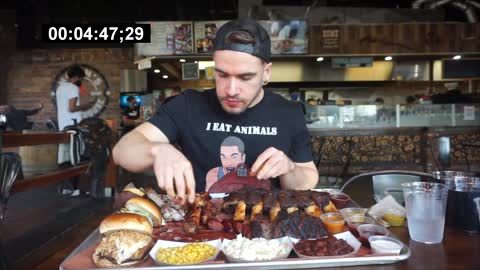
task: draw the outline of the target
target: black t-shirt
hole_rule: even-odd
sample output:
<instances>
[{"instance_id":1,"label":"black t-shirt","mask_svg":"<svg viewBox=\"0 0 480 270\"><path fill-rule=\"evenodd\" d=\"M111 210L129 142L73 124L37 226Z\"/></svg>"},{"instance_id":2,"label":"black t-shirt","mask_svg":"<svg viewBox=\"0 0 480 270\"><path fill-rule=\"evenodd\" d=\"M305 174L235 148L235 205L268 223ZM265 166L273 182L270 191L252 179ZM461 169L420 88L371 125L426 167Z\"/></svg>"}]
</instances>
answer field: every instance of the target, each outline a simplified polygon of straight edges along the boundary
<instances>
[{"instance_id":1,"label":"black t-shirt","mask_svg":"<svg viewBox=\"0 0 480 270\"><path fill-rule=\"evenodd\" d=\"M266 89L263 99L253 107L247 109L244 113L237 115L226 113L221 106L214 89L201 92L192 90L188 90L162 106L155 116L148 121L159 128L168 138L171 143L178 143L181 147L184 154L192 164L196 183L196 192L205 191L207 173L215 171L219 178L224 175L223 166L233 159L240 159L250 168L258 156L269 147L274 147L284 152L292 161L300 163L312 161L312 155L309 135L305 123L305 119L300 105L293 103ZM222 143L227 138L239 147L221 148ZM240 157L231 152L243 147ZM223 149L229 150L224 152Z\"/></svg>"}]
</instances>

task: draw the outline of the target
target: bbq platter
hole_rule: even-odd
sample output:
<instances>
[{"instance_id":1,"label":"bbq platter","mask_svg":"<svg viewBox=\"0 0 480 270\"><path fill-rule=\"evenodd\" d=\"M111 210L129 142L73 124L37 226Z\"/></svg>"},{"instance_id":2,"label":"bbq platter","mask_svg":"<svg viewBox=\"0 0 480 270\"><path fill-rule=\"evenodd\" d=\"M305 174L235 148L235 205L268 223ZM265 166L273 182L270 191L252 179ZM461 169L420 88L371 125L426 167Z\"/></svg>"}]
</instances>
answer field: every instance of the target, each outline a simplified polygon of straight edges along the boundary
<instances>
[{"instance_id":1,"label":"bbq platter","mask_svg":"<svg viewBox=\"0 0 480 270\"><path fill-rule=\"evenodd\" d=\"M342 215L330 196L342 194L335 190L309 190L305 191L285 190L274 191L245 187L234 192L227 193L211 193L205 192L197 194L193 203L188 205L179 203L164 194L158 194L152 189L146 189L139 192L122 191L116 202L116 212L123 213L145 214L146 210L139 205L131 207L133 197L143 197L157 206L163 217L151 230L152 243L142 249L147 252L136 262L125 259L128 263L127 267L137 269L239 269L250 267L257 269L283 269L395 263L409 258L411 252L405 244L398 254L374 254L351 234L347 225L340 233L332 234L330 229L323 219L324 215ZM114 237L105 229L114 226L102 223L93 233L62 262L60 269L70 270L79 269L104 269L91 259L93 255L106 259L112 252L112 247L99 251L108 237ZM108 269L125 268L116 256L115 259L107 258L113 265L109 264ZM349 202L346 206L355 207L354 202Z\"/></svg>"}]
</instances>

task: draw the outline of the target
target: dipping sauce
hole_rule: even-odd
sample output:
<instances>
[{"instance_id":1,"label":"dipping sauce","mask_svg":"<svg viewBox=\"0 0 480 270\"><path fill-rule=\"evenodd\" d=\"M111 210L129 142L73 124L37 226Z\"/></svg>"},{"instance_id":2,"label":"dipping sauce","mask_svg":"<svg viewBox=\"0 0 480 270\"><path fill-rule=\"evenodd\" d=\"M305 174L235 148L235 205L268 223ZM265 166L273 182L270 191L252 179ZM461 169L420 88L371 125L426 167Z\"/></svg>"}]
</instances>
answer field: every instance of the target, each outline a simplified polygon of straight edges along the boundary
<instances>
[{"instance_id":1,"label":"dipping sauce","mask_svg":"<svg viewBox=\"0 0 480 270\"><path fill-rule=\"evenodd\" d=\"M330 198L332 202L333 202L337 209L340 209L345 207L350 200L351 199L348 195L344 194L332 194L334 195L330 195Z\"/></svg>"},{"instance_id":2,"label":"dipping sauce","mask_svg":"<svg viewBox=\"0 0 480 270\"><path fill-rule=\"evenodd\" d=\"M392 226L402 226L404 223L405 218L405 214L395 213L388 213L390 212L383 214L383 220L384 220L390 224Z\"/></svg>"},{"instance_id":3,"label":"dipping sauce","mask_svg":"<svg viewBox=\"0 0 480 270\"><path fill-rule=\"evenodd\" d=\"M333 234L341 233L341 232L345 231L345 219L341 214L337 213L328 213L320 215L320 218L322 222L326 227L328 233Z\"/></svg>"},{"instance_id":4,"label":"dipping sauce","mask_svg":"<svg viewBox=\"0 0 480 270\"><path fill-rule=\"evenodd\" d=\"M359 225L366 224L375 224L375 219L371 218L372 217L367 217L363 215L354 215L347 217L346 220L348 227L350 231L354 236L358 238L359 236L359 234L357 228Z\"/></svg>"},{"instance_id":5,"label":"dipping sauce","mask_svg":"<svg viewBox=\"0 0 480 270\"><path fill-rule=\"evenodd\" d=\"M357 227L357 230L359 234L359 240L362 244L363 245L367 247L370 247L370 242L369 244L368 238L372 236L384 236L388 235L388 230L384 228L381 226L373 224L362 224Z\"/></svg>"},{"instance_id":6,"label":"dipping sauce","mask_svg":"<svg viewBox=\"0 0 480 270\"><path fill-rule=\"evenodd\" d=\"M355 215L360 215L365 216L366 213L368 209L364 208L354 207L350 207L348 208L344 208L340 210L340 213L346 218L348 218L348 216Z\"/></svg>"},{"instance_id":7,"label":"dipping sauce","mask_svg":"<svg viewBox=\"0 0 480 270\"><path fill-rule=\"evenodd\" d=\"M371 250L373 254L399 254L404 244L400 241L391 237L383 236L373 236L368 239L370 243L371 247Z\"/></svg>"}]
</instances>

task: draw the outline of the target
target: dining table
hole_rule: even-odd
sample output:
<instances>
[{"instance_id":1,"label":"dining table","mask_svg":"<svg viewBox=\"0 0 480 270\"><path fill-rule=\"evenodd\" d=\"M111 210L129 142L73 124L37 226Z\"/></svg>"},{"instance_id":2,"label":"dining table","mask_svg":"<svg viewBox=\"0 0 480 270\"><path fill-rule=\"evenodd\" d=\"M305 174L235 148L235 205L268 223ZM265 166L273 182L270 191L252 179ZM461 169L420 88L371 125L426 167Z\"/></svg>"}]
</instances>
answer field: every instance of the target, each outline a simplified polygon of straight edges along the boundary
<instances>
[{"instance_id":1,"label":"dining table","mask_svg":"<svg viewBox=\"0 0 480 270\"><path fill-rule=\"evenodd\" d=\"M426 244L414 241L409 237L408 228L406 224L402 226L389 228L390 232L408 246L411 252L410 257L406 260L390 264L354 266L336 267L330 269L366 270L395 270L418 269L430 269L441 270L445 269L468 270L480 270L480 234L470 234L458 228L447 226L445 228L443 241L439 244ZM328 269L330 268L320 268L323 269Z\"/></svg>"}]
</instances>

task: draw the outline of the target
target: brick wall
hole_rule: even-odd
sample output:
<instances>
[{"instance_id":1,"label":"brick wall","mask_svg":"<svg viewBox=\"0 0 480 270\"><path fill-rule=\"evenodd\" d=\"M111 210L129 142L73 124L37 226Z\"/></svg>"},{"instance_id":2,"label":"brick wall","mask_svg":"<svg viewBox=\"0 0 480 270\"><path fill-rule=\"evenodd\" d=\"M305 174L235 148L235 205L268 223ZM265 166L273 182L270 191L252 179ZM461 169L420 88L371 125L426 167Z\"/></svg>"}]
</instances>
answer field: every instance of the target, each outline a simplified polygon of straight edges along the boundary
<instances>
[{"instance_id":1,"label":"brick wall","mask_svg":"<svg viewBox=\"0 0 480 270\"><path fill-rule=\"evenodd\" d=\"M100 49L40 49L17 51L10 57L10 63L7 73L7 103L20 109L33 107L39 103L43 103L44 109L36 115L29 118L35 122L34 129L45 128L44 122L48 119L56 119L56 111L51 99L51 87L55 77L65 68L74 63L82 64L86 64L95 68L104 75L110 86L110 101L106 109L99 117L106 119L108 118L120 119L120 109L118 104L119 98L120 79L121 69L135 69L136 67L133 63L133 49L129 48L102 48Z\"/></svg>"}]
</instances>

